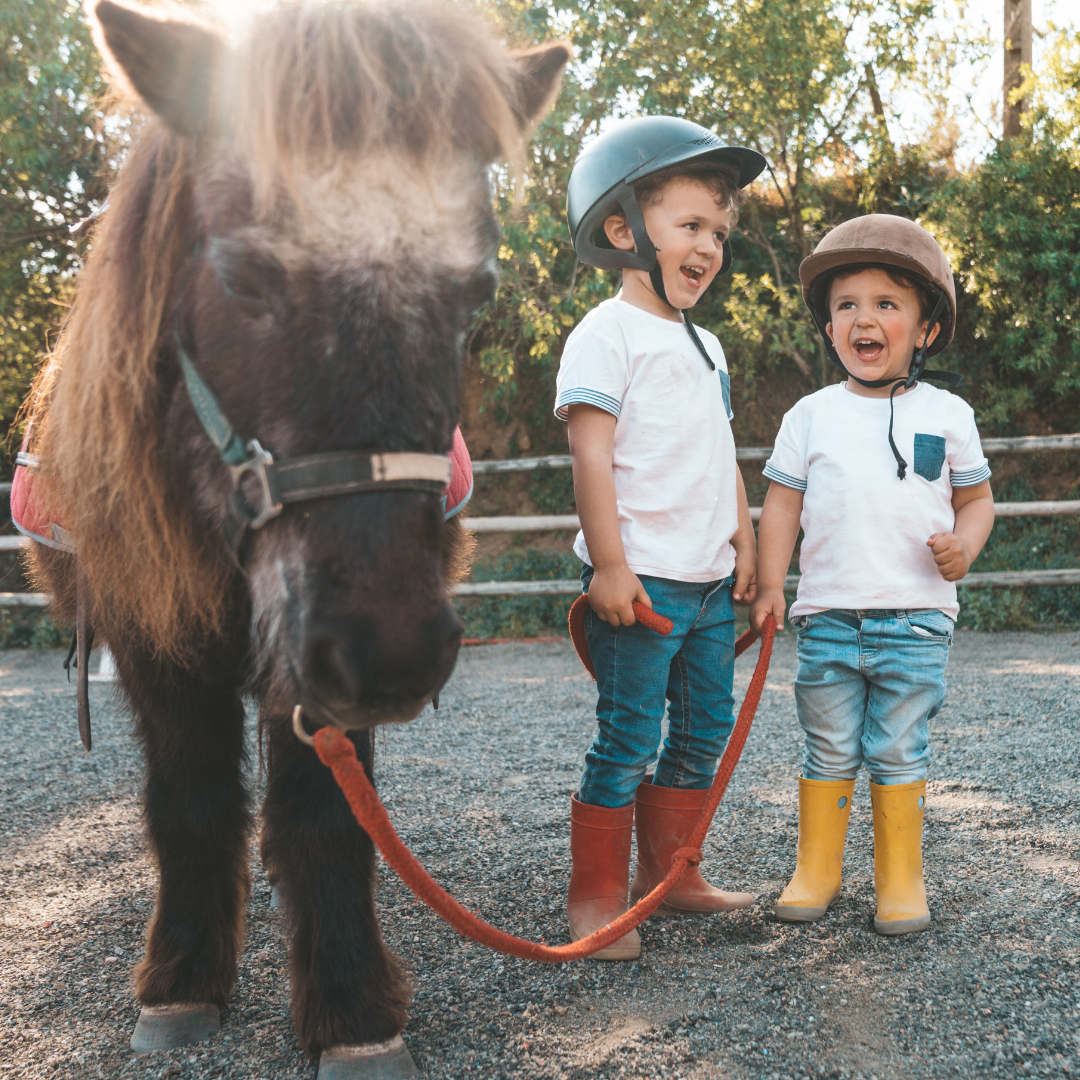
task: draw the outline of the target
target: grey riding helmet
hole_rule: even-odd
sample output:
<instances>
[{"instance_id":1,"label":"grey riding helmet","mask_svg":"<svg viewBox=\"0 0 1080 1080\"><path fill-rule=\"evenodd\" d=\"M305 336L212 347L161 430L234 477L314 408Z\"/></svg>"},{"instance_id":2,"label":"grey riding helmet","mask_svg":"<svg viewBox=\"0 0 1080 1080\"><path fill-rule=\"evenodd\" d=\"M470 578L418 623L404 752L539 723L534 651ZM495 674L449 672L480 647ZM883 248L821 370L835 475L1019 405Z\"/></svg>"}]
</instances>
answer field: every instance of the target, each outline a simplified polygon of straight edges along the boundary
<instances>
[{"instance_id":1,"label":"grey riding helmet","mask_svg":"<svg viewBox=\"0 0 1080 1080\"><path fill-rule=\"evenodd\" d=\"M632 184L667 167L695 162L717 161L729 166L736 172L738 188L747 187L767 166L765 158L753 149L725 145L718 136L699 125L679 117L651 116L621 122L594 140L577 158L569 181L567 199L567 218L574 248L580 261L600 269L637 269L651 273L658 268L655 247L648 236L641 211ZM635 253L619 250L610 245L602 226L609 215L621 212L627 217L636 245ZM731 265L730 245L725 241L720 273L725 273ZM661 277L658 294L666 300Z\"/></svg>"}]
</instances>

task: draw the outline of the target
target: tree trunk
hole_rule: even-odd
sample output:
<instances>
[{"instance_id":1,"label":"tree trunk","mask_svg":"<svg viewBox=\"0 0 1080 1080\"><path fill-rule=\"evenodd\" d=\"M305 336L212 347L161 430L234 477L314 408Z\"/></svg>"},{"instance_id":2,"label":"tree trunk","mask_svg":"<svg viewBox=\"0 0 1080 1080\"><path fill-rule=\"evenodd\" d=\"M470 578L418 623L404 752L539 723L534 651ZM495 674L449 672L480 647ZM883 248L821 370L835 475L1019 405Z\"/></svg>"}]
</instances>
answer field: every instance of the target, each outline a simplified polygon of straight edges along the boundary
<instances>
[{"instance_id":1,"label":"tree trunk","mask_svg":"<svg viewBox=\"0 0 1080 1080\"><path fill-rule=\"evenodd\" d=\"M1010 95L1023 81L1021 66L1032 64L1032 21L1031 0L1004 0L1004 68L1003 91L1003 138L1010 139L1021 133L1021 116L1027 107L1027 101L1022 99L1014 104L1010 103Z\"/></svg>"}]
</instances>

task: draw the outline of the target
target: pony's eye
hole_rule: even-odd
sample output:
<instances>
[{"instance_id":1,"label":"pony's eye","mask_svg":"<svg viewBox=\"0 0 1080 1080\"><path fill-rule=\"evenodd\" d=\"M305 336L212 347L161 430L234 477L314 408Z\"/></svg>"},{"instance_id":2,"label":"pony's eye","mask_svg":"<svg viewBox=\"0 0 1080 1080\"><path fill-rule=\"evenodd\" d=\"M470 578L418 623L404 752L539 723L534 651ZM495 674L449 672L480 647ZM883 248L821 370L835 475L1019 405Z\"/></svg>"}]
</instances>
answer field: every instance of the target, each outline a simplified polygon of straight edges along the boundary
<instances>
[{"instance_id":1,"label":"pony's eye","mask_svg":"<svg viewBox=\"0 0 1080 1080\"><path fill-rule=\"evenodd\" d=\"M285 270L283 265L272 253L243 244L229 238L215 237L208 244L208 258L226 292L232 297L255 309L269 308L271 298L282 293L285 281Z\"/></svg>"},{"instance_id":2,"label":"pony's eye","mask_svg":"<svg viewBox=\"0 0 1080 1080\"><path fill-rule=\"evenodd\" d=\"M498 272L491 264L485 264L482 268L472 275L461 287L460 296L463 304L470 315L492 300L498 283Z\"/></svg>"}]
</instances>

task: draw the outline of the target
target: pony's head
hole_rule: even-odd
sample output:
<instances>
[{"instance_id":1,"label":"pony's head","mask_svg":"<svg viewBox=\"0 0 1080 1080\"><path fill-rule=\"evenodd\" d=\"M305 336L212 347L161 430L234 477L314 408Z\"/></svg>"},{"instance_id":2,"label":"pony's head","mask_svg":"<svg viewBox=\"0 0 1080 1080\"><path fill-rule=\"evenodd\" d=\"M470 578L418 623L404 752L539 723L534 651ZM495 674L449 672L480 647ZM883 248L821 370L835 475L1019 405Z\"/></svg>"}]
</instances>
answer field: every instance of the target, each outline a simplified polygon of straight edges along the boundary
<instances>
[{"instance_id":1,"label":"pony's head","mask_svg":"<svg viewBox=\"0 0 1080 1080\"><path fill-rule=\"evenodd\" d=\"M215 28L166 12L88 0L98 42L115 77L152 114L135 141L97 233L60 350L38 387L40 447L69 519L104 633L136 632L175 658L193 658L249 601L257 672L264 690L284 708L299 699L319 718L354 727L414 716L451 674L461 629L446 597L448 564L456 554L436 495L394 490L298 503L246 538L240 576L220 533L233 482L192 407L177 358L182 347L243 439L256 439L279 460L329 451L448 453L458 418L464 334L471 315L495 289L498 240L488 168L499 158L520 165L527 131L549 105L570 50L563 44L507 54L475 17L453 3L288 3L259 18L246 41L233 46Z\"/></svg>"}]
</instances>

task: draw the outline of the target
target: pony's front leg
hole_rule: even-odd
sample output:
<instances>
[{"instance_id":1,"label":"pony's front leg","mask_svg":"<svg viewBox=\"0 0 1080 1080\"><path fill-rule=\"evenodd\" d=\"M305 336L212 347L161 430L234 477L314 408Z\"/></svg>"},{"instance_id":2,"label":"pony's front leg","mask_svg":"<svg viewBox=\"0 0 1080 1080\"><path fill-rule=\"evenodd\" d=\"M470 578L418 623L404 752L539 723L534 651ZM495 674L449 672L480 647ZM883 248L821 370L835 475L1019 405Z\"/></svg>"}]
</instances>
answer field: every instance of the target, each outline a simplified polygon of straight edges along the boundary
<instances>
[{"instance_id":1,"label":"pony's front leg","mask_svg":"<svg viewBox=\"0 0 1080 1080\"><path fill-rule=\"evenodd\" d=\"M230 650L222 644L213 660L189 670L154 659L136 647L112 643L120 680L131 702L146 761L145 812L148 834L159 867L159 888L143 961L136 970L136 994L143 1007L131 1044L140 1054L203 1040L220 1028L219 1011L235 983L249 886L249 839L251 824L248 795L242 782L244 709L238 691L241 664L221 663Z\"/></svg>"},{"instance_id":2,"label":"pony's front leg","mask_svg":"<svg viewBox=\"0 0 1080 1080\"><path fill-rule=\"evenodd\" d=\"M407 1017L408 987L397 962L384 943L377 923L374 898L375 858L373 843L357 824L332 775L311 748L296 740L288 717L276 717L268 721L268 790L262 813L262 860L280 892L290 931L289 947L293 1017L299 1039L311 1057L322 1055L319 1075L322 1079L373 1076L388 1079L415 1075L415 1068L400 1036ZM370 731L353 735L359 758L371 776L374 744Z\"/></svg>"}]
</instances>

